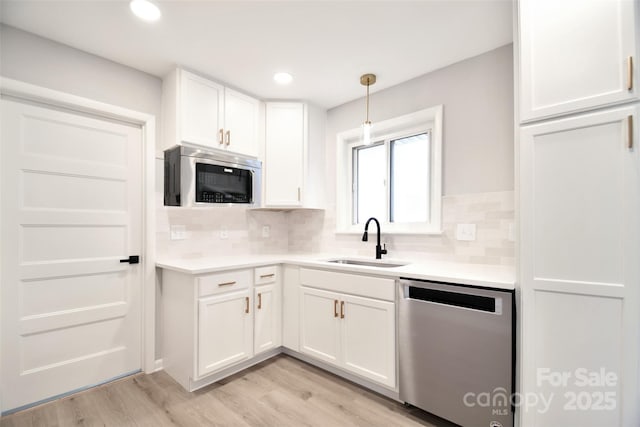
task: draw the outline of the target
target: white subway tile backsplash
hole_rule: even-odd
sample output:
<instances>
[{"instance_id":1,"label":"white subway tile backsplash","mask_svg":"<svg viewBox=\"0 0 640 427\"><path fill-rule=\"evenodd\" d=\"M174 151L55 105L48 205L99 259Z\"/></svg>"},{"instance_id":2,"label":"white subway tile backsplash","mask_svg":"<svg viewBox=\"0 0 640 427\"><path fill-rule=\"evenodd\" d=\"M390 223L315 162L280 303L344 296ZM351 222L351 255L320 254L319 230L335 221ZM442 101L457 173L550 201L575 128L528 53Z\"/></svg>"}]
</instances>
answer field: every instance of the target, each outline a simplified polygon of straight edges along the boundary
<instances>
[{"instance_id":1,"label":"white subway tile backsplash","mask_svg":"<svg viewBox=\"0 0 640 427\"><path fill-rule=\"evenodd\" d=\"M163 207L161 195L157 195L157 255L181 258L194 258L206 256L270 253L333 253L340 255L370 256L374 251L375 241L362 242L359 235L335 234L335 207L330 207L326 210L299 210L287 212L251 210L244 207L190 208ZM411 259L506 265L514 265L515 243L509 240L509 231L514 222L514 191L471 194L461 194L443 197L443 235L385 235L383 227L382 242L386 242L389 252L388 257L397 258L407 257ZM476 241L456 241L456 226L459 222L476 224ZM171 225L184 225L187 237L183 240L170 240ZM269 237L263 237L263 226L269 226ZM219 231L224 228L228 238L221 240Z\"/></svg>"},{"instance_id":2,"label":"white subway tile backsplash","mask_svg":"<svg viewBox=\"0 0 640 427\"><path fill-rule=\"evenodd\" d=\"M514 223L514 200L513 191L455 195L443 197L443 235L385 235L383 230L382 242L386 242L390 257L480 263L514 265L515 243L509 240L509 224ZM321 213L314 211L294 211L289 214L291 227L289 228L288 251L296 253L323 252L371 256L375 243L362 243L358 235L341 235L335 233L335 210L328 210ZM476 223L476 241L459 241L454 238L457 223Z\"/></svg>"}]
</instances>

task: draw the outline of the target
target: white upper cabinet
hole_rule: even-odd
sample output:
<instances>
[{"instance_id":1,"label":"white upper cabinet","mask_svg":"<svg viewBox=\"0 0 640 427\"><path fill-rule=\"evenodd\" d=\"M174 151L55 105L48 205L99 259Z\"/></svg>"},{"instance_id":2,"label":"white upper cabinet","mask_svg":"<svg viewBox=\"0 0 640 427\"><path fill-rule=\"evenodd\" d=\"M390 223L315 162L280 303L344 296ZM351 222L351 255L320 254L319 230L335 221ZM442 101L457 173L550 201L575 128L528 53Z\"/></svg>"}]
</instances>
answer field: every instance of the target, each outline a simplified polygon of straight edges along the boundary
<instances>
[{"instance_id":1,"label":"white upper cabinet","mask_svg":"<svg viewBox=\"0 0 640 427\"><path fill-rule=\"evenodd\" d=\"M225 109L224 142L225 149L232 151L258 157L258 137L260 101L254 98L225 87L224 100Z\"/></svg>"},{"instance_id":2,"label":"white upper cabinet","mask_svg":"<svg viewBox=\"0 0 640 427\"><path fill-rule=\"evenodd\" d=\"M217 147L220 140L219 130L223 127L224 119L224 86L179 69L179 81L180 89L177 109L179 113L179 130L178 141L191 143L211 147Z\"/></svg>"},{"instance_id":3,"label":"white upper cabinet","mask_svg":"<svg viewBox=\"0 0 640 427\"><path fill-rule=\"evenodd\" d=\"M519 0L520 116L522 122L581 111L598 106L623 102L637 97L637 73L633 67L637 65L636 50L636 38L634 25L637 2L626 0Z\"/></svg>"},{"instance_id":4,"label":"white upper cabinet","mask_svg":"<svg viewBox=\"0 0 640 427\"><path fill-rule=\"evenodd\" d=\"M267 103L266 110L266 132L265 163L264 167L266 192L265 206L301 206L304 181L305 160L304 156L307 143L305 106L301 103Z\"/></svg>"},{"instance_id":5,"label":"white upper cabinet","mask_svg":"<svg viewBox=\"0 0 640 427\"><path fill-rule=\"evenodd\" d=\"M266 107L265 163L263 168L265 175L265 207L288 208L317 208L322 206L322 188L324 168L324 153L323 148L324 136L325 112L304 103L296 102L267 102Z\"/></svg>"},{"instance_id":6,"label":"white upper cabinet","mask_svg":"<svg viewBox=\"0 0 640 427\"><path fill-rule=\"evenodd\" d=\"M163 80L163 117L165 136L164 148L183 143L199 145L208 148L218 149L256 157L259 149L259 119L260 101L202 77L181 69L176 69Z\"/></svg>"}]
</instances>

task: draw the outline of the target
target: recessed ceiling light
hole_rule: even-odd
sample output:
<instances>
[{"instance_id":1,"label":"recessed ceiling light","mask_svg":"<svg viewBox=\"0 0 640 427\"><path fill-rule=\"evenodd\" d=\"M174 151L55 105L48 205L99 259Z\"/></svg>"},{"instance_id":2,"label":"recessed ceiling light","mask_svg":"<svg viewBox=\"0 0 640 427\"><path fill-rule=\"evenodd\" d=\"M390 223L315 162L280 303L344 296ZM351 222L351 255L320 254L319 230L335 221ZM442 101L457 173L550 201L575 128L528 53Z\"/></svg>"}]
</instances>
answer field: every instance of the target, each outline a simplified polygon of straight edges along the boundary
<instances>
[{"instance_id":1,"label":"recessed ceiling light","mask_svg":"<svg viewBox=\"0 0 640 427\"><path fill-rule=\"evenodd\" d=\"M130 8L133 13L138 17L143 20L148 21L155 21L159 19L161 15L160 10L157 5L148 0L132 0L130 3Z\"/></svg>"},{"instance_id":2,"label":"recessed ceiling light","mask_svg":"<svg viewBox=\"0 0 640 427\"><path fill-rule=\"evenodd\" d=\"M290 74L286 72L279 72L274 74L273 78L275 82L281 85L285 85L291 83L292 79L293 81L293 76Z\"/></svg>"}]
</instances>

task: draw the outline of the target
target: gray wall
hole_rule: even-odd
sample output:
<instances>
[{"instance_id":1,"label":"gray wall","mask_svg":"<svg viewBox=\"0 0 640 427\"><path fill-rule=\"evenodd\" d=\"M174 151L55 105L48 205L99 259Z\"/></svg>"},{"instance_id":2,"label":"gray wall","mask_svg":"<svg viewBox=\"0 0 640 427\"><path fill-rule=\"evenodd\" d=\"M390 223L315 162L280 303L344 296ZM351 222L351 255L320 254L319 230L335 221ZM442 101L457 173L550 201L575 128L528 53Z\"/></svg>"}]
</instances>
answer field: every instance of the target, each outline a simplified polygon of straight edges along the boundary
<instances>
[{"instance_id":1,"label":"gray wall","mask_svg":"<svg viewBox=\"0 0 640 427\"><path fill-rule=\"evenodd\" d=\"M137 70L15 28L0 24L0 75L9 78L111 104L141 112L155 115L158 125L160 121L162 79Z\"/></svg>"},{"instance_id":2,"label":"gray wall","mask_svg":"<svg viewBox=\"0 0 640 427\"><path fill-rule=\"evenodd\" d=\"M440 104L444 105L443 166L443 194L447 195L514 190L513 115L513 52L510 44L481 55L462 61L387 89L372 94L370 100L370 118L373 123L405 114ZM335 154L335 134L357 127L364 119L364 98L328 110L327 149L328 158ZM377 80L382 81L385 75L380 75Z\"/></svg>"}]
</instances>

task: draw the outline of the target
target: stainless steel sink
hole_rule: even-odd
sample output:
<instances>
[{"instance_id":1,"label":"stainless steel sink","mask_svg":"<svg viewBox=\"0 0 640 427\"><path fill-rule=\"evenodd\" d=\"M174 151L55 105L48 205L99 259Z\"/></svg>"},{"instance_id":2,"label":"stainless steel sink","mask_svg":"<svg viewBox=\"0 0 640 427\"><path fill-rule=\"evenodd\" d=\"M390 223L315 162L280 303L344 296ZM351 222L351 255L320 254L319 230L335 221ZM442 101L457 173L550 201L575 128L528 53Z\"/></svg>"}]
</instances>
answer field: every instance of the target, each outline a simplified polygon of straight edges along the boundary
<instances>
[{"instance_id":1,"label":"stainless steel sink","mask_svg":"<svg viewBox=\"0 0 640 427\"><path fill-rule=\"evenodd\" d=\"M371 261L348 259L336 259L330 260L328 262L340 264L354 265L374 267L388 268L399 267L407 265L402 263L395 263L380 261Z\"/></svg>"}]
</instances>

